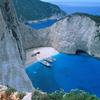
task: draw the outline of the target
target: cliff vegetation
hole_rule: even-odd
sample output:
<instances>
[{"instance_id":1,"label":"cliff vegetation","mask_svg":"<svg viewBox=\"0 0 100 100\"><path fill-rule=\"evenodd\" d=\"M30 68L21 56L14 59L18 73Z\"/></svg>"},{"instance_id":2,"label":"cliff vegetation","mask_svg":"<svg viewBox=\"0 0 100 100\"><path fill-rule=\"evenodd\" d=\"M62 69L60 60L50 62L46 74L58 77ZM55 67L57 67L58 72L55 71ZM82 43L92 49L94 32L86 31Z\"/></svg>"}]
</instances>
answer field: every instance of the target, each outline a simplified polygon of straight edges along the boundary
<instances>
[{"instance_id":1,"label":"cliff vegetation","mask_svg":"<svg viewBox=\"0 0 100 100\"><path fill-rule=\"evenodd\" d=\"M61 15L62 16L66 14L57 6L56 5L45 2L43 2L39 0L13 0L16 10L18 17L22 19L23 20L38 20L54 16L54 15L58 16Z\"/></svg>"}]
</instances>

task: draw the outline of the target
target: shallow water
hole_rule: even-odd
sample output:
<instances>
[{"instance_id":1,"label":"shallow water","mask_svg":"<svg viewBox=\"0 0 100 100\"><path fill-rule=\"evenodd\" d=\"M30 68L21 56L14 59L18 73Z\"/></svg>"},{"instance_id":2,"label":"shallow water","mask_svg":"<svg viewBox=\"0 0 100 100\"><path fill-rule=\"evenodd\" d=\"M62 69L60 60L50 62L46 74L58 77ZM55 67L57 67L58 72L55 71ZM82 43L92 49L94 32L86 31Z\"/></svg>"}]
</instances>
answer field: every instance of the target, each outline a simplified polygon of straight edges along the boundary
<instances>
[{"instance_id":1,"label":"shallow water","mask_svg":"<svg viewBox=\"0 0 100 100\"><path fill-rule=\"evenodd\" d=\"M94 58L87 55L81 54L83 55L68 55L61 53L54 56L53 57L57 59L57 61L52 63L52 67L51 68L47 68L38 62L34 63L30 66L26 68L26 71L33 84L34 87L37 88L41 89L42 91L51 92L55 91L56 90L63 89L67 92L71 90L72 89L80 89L84 90L93 94L95 94L100 97L100 60L98 60Z\"/></svg>"}]
</instances>

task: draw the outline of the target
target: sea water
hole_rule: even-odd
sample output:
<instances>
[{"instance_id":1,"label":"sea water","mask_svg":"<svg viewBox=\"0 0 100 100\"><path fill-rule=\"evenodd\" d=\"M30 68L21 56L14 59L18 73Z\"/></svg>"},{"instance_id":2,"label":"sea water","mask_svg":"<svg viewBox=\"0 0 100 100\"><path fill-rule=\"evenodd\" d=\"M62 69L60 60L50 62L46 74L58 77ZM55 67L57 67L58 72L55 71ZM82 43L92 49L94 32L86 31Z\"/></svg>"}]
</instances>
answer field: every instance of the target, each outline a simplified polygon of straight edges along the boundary
<instances>
[{"instance_id":1,"label":"sea water","mask_svg":"<svg viewBox=\"0 0 100 100\"><path fill-rule=\"evenodd\" d=\"M47 19L49 20L41 21L40 21L36 23L25 23L34 29L40 29L48 27L55 23L57 20L55 19Z\"/></svg>"},{"instance_id":2,"label":"sea water","mask_svg":"<svg viewBox=\"0 0 100 100\"><path fill-rule=\"evenodd\" d=\"M64 5L60 5L58 6L68 14L77 13L77 12L80 13L85 13L95 15L100 15L100 11L97 9L100 9L100 6L95 6L97 7L93 6L88 7L90 6L81 7L83 6L70 6L66 5L68 6Z\"/></svg>"},{"instance_id":3,"label":"sea water","mask_svg":"<svg viewBox=\"0 0 100 100\"><path fill-rule=\"evenodd\" d=\"M89 56L85 54L75 55L69 55L61 53L54 56L53 56L56 60L56 62L51 63L51 68L47 68L47 67L38 62L34 63L26 68L26 72L31 80L34 87L46 92L52 92L60 89L64 89L64 91L68 92L72 89L78 89L85 90L85 91L96 95L100 97L100 60L97 59Z\"/></svg>"}]
</instances>

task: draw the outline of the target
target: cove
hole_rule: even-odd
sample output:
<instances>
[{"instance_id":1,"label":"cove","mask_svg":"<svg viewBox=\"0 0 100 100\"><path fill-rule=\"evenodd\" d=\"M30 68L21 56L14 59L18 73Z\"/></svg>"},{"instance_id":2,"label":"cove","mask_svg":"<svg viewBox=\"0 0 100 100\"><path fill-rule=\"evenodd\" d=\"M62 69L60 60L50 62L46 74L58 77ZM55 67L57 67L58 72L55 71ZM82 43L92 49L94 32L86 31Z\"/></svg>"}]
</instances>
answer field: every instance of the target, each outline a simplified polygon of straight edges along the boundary
<instances>
[{"instance_id":1,"label":"cove","mask_svg":"<svg viewBox=\"0 0 100 100\"><path fill-rule=\"evenodd\" d=\"M55 23L57 20L55 19L48 19L48 20L36 22L37 23L28 23L28 22L25 24L33 28L34 29L40 29L48 27Z\"/></svg>"},{"instance_id":2,"label":"cove","mask_svg":"<svg viewBox=\"0 0 100 100\"><path fill-rule=\"evenodd\" d=\"M51 68L47 68L43 65L38 62L36 62L32 64L26 68L26 72L32 82L32 83L35 88L39 88L41 90L45 92L52 92L60 89L64 89L64 91L68 92L72 89L79 89L84 90L89 93L94 94L99 97L100 97L100 60L97 59L89 56L87 54L73 55L69 55L61 53L57 54L52 57L56 59L56 62L53 62Z\"/></svg>"}]
</instances>

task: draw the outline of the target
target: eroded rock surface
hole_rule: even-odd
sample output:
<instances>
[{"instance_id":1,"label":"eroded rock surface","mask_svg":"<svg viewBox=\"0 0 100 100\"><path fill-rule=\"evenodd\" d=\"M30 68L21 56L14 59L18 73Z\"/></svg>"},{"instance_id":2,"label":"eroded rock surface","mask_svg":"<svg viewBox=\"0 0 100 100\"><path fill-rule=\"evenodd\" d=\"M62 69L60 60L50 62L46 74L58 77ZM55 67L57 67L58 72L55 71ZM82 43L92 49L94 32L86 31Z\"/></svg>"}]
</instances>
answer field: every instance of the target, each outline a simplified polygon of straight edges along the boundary
<instances>
[{"instance_id":1,"label":"eroded rock surface","mask_svg":"<svg viewBox=\"0 0 100 100\"><path fill-rule=\"evenodd\" d=\"M11 0L0 0L0 84L4 85L8 85L14 88L15 88L20 91L31 91L32 89L32 85L28 77L25 72L24 67L23 69L25 58L25 54L24 49L22 43L22 38L19 27L18 22L14 8L12 3Z\"/></svg>"},{"instance_id":2,"label":"eroded rock surface","mask_svg":"<svg viewBox=\"0 0 100 100\"><path fill-rule=\"evenodd\" d=\"M59 51L67 53L73 53L75 54L77 50L82 50L86 52L91 55L94 55L96 57L100 57L100 37L97 35L100 34L100 25L97 26L97 23L95 21L91 20L91 18L84 16L77 15L73 15L69 17L67 17L64 19L53 25L50 29L50 34L49 38L50 37L52 42L52 46L59 50Z\"/></svg>"},{"instance_id":3,"label":"eroded rock surface","mask_svg":"<svg viewBox=\"0 0 100 100\"><path fill-rule=\"evenodd\" d=\"M22 33L24 41L24 45L25 49L32 48L32 47L47 46L45 47L49 46L53 47L59 51L62 52L70 54L74 54L79 50L81 50L88 53L89 54L93 56L98 57L100 58L100 26L99 22L98 25L95 21L88 17L83 15L70 15L72 16L67 16L67 17L59 21L50 27L45 29L37 30L38 31L30 29L27 28L27 32L26 34L26 30L22 29L25 31L20 33ZM24 36L23 34L24 32L25 34ZM31 35L28 35L29 34ZM28 43L30 44L27 44Z\"/></svg>"}]
</instances>

